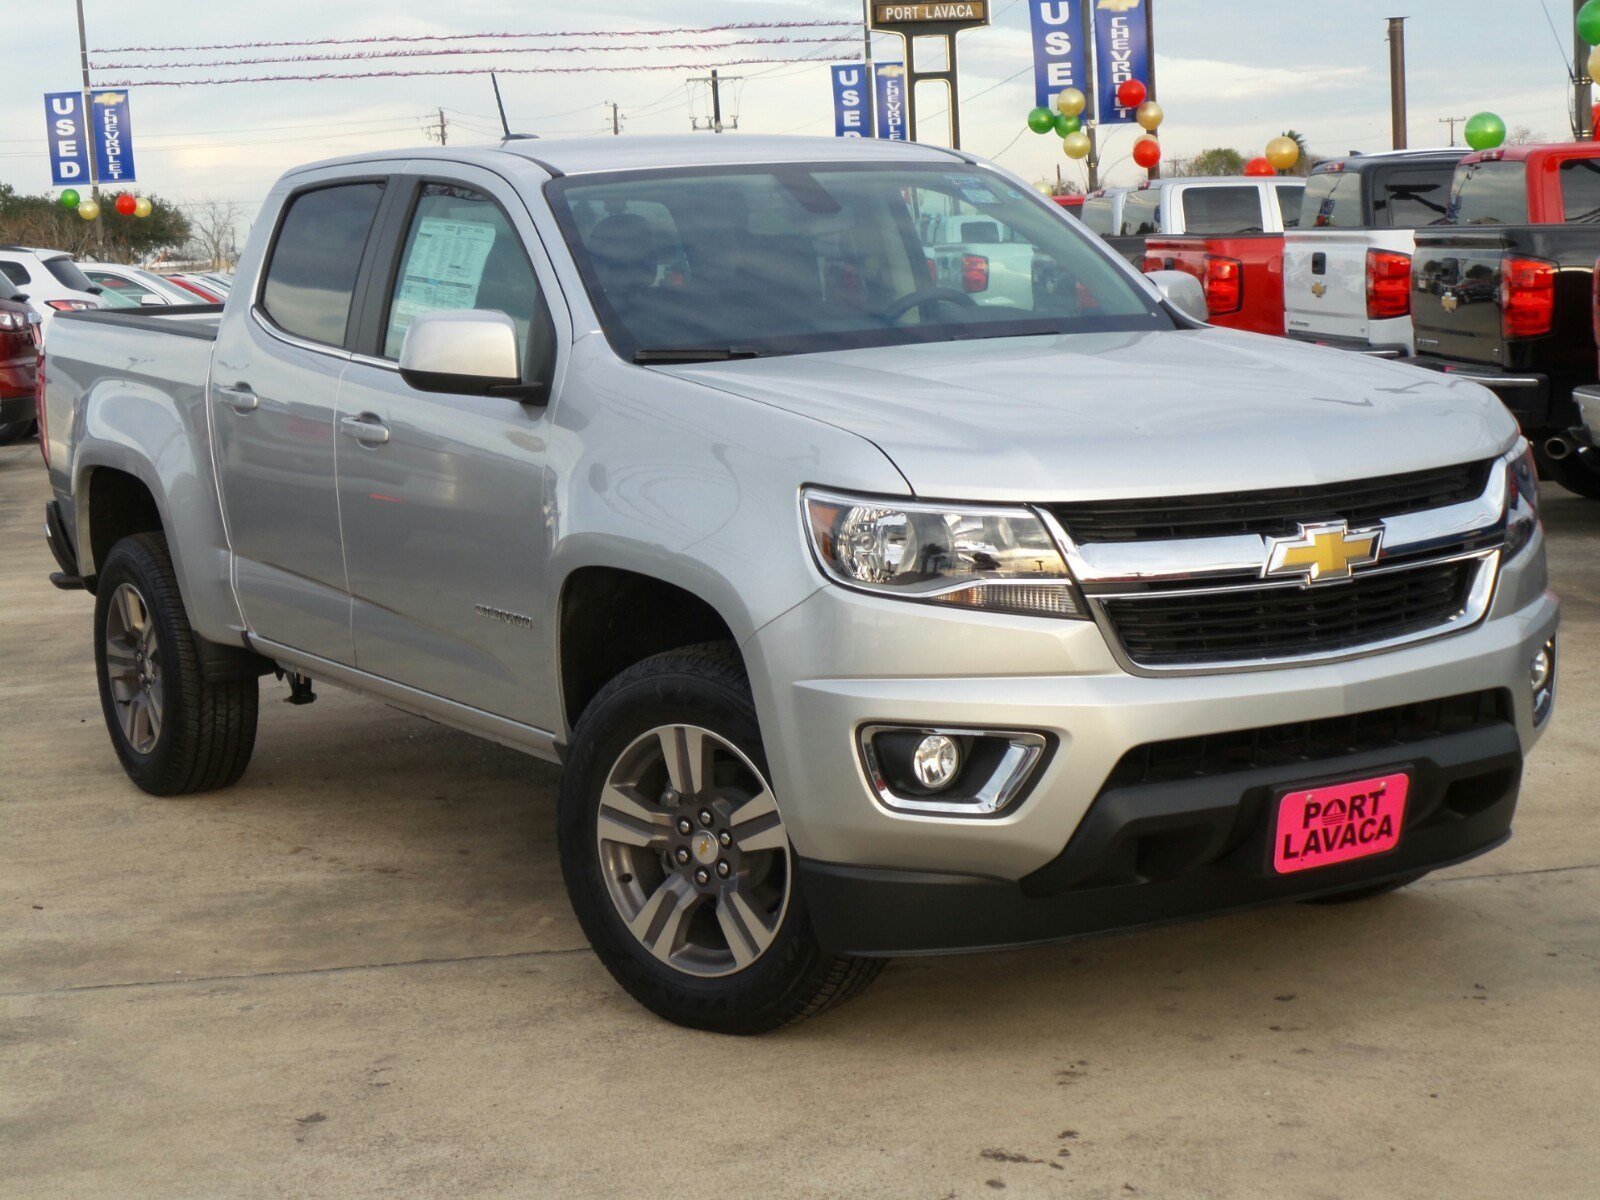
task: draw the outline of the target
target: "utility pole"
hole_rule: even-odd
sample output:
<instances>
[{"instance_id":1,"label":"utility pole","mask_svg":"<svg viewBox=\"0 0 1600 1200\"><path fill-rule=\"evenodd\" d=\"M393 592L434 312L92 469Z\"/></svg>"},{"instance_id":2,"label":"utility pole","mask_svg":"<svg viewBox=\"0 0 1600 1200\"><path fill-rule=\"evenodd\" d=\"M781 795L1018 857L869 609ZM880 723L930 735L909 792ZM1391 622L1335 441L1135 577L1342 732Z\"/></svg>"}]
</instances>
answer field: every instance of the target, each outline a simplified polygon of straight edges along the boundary
<instances>
[{"instance_id":1,"label":"utility pole","mask_svg":"<svg viewBox=\"0 0 1600 1200\"><path fill-rule=\"evenodd\" d=\"M1440 118L1437 123L1446 124L1449 126L1449 145L1454 148L1456 144L1455 132L1457 124L1464 124L1470 118L1464 117L1453 117Z\"/></svg>"},{"instance_id":2,"label":"utility pole","mask_svg":"<svg viewBox=\"0 0 1600 1200\"><path fill-rule=\"evenodd\" d=\"M611 116L612 132L614 136L619 135L621 130L620 122L619 105L615 102L604 102L602 106L607 107L611 110Z\"/></svg>"},{"instance_id":3,"label":"utility pole","mask_svg":"<svg viewBox=\"0 0 1600 1200\"><path fill-rule=\"evenodd\" d=\"M1405 41L1405 17L1390 17L1388 21L1388 38L1390 50L1391 97L1393 150L1402 150L1408 147Z\"/></svg>"},{"instance_id":4,"label":"utility pole","mask_svg":"<svg viewBox=\"0 0 1600 1200\"><path fill-rule=\"evenodd\" d=\"M877 88L874 74L872 33L871 26L871 0L863 0L863 40L866 87L866 118L870 137L878 137L876 114Z\"/></svg>"},{"instance_id":5,"label":"utility pole","mask_svg":"<svg viewBox=\"0 0 1600 1200\"><path fill-rule=\"evenodd\" d=\"M91 80L87 49L85 19L82 0L76 0L76 12L80 50L82 82L82 125L83 135L88 144L88 156L91 186L91 196L97 206L100 200L97 157L92 123ZM104 222L98 217L94 223L94 233L97 250L97 257L104 258Z\"/></svg>"},{"instance_id":6,"label":"utility pole","mask_svg":"<svg viewBox=\"0 0 1600 1200\"><path fill-rule=\"evenodd\" d=\"M708 77L692 77L688 82L709 84L712 108L712 114L706 125L702 126L699 118L691 118L692 126L695 130L705 129L715 133L722 133L726 129L738 129L738 119L736 114L725 126L723 121L720 88L723 83L739 82L743 77L720 77L718 69L712 69Z\"/></svg>"},{"instance_id":7,"label":"utility pole","mask_svg":"<svg viewBox=\"0 0 1600 1200\"><path fill-rule=\"evenodd\" d=\"M436 141L442 146L447 145L447 121L442 107L437 110L437 124L431 121L423 128L430 141Z\"/></svg>"},{"instance_id":8,"label":"utility pole","mask_svg":"<svg viewBox=\"0 0 1600 1200\"><path fill-rule=\"evenodd\" d=\"M1099 172L1100 162L1098 131L1097 123L1091 120L1085 123L1084 127L1090 141L1090 151L1086 159L1088 179L1088 191L1092 193L1099 190L1100 184Z\"/></svg>"},{"instance_id":9,"label":"utility pole","mask_svg":"<svg viewBox=\"0 0 1600 1200\"><path fill-rule=\"evenodd\" d=\"M1592 86L1594 82L1588 75L1588 50L1580 34L1575 33L1573 78L1574 82L1574 100L1573 129L1578 140L1591 140L1594 136L1592 101ZM1584 0L1574 0L1574 15L1583 7Z\"/></svg>"}]
</instances>

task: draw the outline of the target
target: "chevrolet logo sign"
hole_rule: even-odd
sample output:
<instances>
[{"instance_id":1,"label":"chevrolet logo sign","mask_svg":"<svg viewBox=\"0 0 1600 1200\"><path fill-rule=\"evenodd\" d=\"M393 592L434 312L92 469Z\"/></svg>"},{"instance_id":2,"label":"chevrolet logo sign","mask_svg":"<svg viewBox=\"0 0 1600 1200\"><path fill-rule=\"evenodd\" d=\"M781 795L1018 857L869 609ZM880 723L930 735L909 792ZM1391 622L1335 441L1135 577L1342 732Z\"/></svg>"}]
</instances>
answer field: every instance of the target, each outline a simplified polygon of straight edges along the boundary
<instances>
[{"instance_id":1,"label":"chevrolet logo sign","mask_svg":"<svg viewBox=\"0 0 1600 1200\"><path fill-rule=\"evenodd\" d=\"M1143 0L1098 0L1097 8L1118 13L1125 13L1137 8Z\"/></svg>"},{"instance_id":2,"label":"chevrolet logo sign","mask_svg":"<svg viewBox=\"0 0 1600 1200\"><path fill-rule=\"evenodd\" d=\"M1321 282L1317 282L1311 285L1311 293L1319 299L1325 295L1327 291L1327 285Z\"/></svg>"},{"instance_id":3,"label":"chevrolet logo sign","mask_svg":"<svg viewBox=\"0 0 1600 1200\"><path fill-rule=\"evenodd\" d=\"M1262 578L1285 578L1299 576L1303 586L1348 580L1352 577L1353 568L1374 563L1379 559L1383 530L1379 528L1351 531L1345 521L1301 524L1299 536L1270 539Z\"/></svg>"}]
</instances>

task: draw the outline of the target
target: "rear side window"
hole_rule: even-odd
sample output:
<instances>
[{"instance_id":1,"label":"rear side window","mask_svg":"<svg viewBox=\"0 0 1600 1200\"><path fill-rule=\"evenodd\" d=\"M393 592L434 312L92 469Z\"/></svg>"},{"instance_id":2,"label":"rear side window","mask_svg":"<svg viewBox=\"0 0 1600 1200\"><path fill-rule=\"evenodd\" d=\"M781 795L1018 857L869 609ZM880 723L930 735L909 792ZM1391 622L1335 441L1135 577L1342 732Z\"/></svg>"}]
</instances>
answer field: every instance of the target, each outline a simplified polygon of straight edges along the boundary
<instances>
[{"instance_id":1,"label":"rear side window","mask_svg":"<svg viewBox=\"0 0 1600 1200\"><path fill-rule=\"evenodd\" d=\"M64 257L43 259L45 267L62 286L75 291L87 291L95 286L71 258Z\"/></svg>"},{"instance_id":2,"label":"rear side window","mask_svg":"<svg viewBox=\"0 0 1600 1200\"><path fill-rule=\"evenodd\" d=\"M383 191L382 183L367 182L327 187L300 194L292 200L280 226L272 251L262 294L262 308L277 326L294 335L335 347L344 344L355 285L363 252Z\"/></svg>"},{"instance_id":3,"label":"rear side window","mask_svg":"<svg viewBox=\"0 0 1600 1200\"><path fill-rule=\"evenodd\" d=\"M1595 223L1600 221L1600 159L1575 159L1561 163L1560 180L1564 206L1564 220L1568 222Z\"/></svg>"},{"instance_id":4,"label":"rear side window","mask_svg":"<svg viewBox=\"0 0 1600 1200\"><path fill-rule=\"evenodd\" d=\"M1262 200L1260 188L1248 187L1208 187L1186 188L1183 193L1184 232L1197 234L1229 234L1263 232Z\"/></svg>"},{"instance_id":5,"label":"rear side window","mask_svg":"<svg viewBox=\"0 0 1600 1200\"><path fill-rule=\"evenodd\" d=\"M1111 197L1100 197L1086 200L1079 210L1078 214L1083 223L1092 231L1103 236L1113 235L1114 229L1114 205Z\"/></svg>"},{"instance_id":6,"label":"rear side window","mask_svg":"<svg viewBox=\"0 0 1600 1200\"><path fill-rule=\"evenodd\" d=\"M1358 174L1342 171L1329 171L1311 175L1302 202L1301 228L1359 228L1364 224L1360 195L1360 180Z\"/></svg>"},{"instance_id":7,"label":"rear side window","mask_svg":"<svg viewBox=\"0 0 1600 1200\"><path fill-rule=\"evenodd\" d=\"M1463 225L1527 224L1529 219L1524 163L1491 161L1462 165L1455 174L1451 200L1451 221Z\"/></svg>"},{"instance_id":8,"label":"rear side window","mask_svg":"<svg viewBox=\"0 0 1600 1200\"><path fill-rule=\"evenodd\" d=\"M1376 226L1405 229L1414 229L1442 222L1448 217L1450 185L1454 172L1453 166L1441 164L1434 166L1408 166L1379 173L1374 183L1374 222Z\"/></svg>"},{"instance_id":9,"label":"rear side window","mask_svg":"<svg viewBox=\"0 0 1600 1200\"><path fill-rule=\"evenodd\" d=\"M28 271L22 264L10 261L0 261L0 273L3 273L10 282L19 286L24 286L31 282L31 277Z\"/></svg>"},{"instance_id":10,"label":"rear side window","mask_svg":"<svg viewBox=\"0 0 1600 1200\"><path fill-rule=\"evenodd\" d=\"M1124 236L1139 236L1160 233L1159 218L1160 193L1153 188L1129 193L1124 199L1120 233Z\"/></svg>"},{"instance_id":11,"label":"rear side window","mask_svg":"<svg viewBox=\"0 0 1600 1200\"><path fill-rule=\"evenodd\" d=\"M1275 190L1283 225L1286 229L1298 227L1304 199L1305 188L1300 185L1276 185Z\"/></svg>"}]
</instances>

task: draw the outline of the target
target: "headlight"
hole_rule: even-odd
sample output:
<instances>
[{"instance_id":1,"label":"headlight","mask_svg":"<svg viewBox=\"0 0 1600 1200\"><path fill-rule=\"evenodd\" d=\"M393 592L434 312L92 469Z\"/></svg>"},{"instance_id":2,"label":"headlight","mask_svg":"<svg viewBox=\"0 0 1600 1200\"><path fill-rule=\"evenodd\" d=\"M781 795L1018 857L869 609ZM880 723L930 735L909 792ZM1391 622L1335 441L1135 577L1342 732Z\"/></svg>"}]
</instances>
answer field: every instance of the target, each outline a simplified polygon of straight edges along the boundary
<instances>
[{"instance_id":1,"label":"headlight","mask_svg":"<svg viewBox=\"0 0 1600 1200\"><path fill-rule=\"evenodd\" d=\"M1513 557L1530 542L1539 524L1539 500L1536 465L1531 447L1525 440L1519 440L1518 444L1506 457L1505 515L1507 524L1505 546L1505 557Z\"/></svg>"},{"instance_id":2,"label":"headlight","mask_svg":"<svg viewBox=\"0 0 1600 1200\"><path fill-rule=\"evenodd\" d=\"M1087 614L1059 549L1040 518L1026 509L931 505L876 498L842 496L807 490L802 500L813 549L825 572L841 584L864 591L919 601L994 612L1082 619Z\"/></svg>"}]
</instances>

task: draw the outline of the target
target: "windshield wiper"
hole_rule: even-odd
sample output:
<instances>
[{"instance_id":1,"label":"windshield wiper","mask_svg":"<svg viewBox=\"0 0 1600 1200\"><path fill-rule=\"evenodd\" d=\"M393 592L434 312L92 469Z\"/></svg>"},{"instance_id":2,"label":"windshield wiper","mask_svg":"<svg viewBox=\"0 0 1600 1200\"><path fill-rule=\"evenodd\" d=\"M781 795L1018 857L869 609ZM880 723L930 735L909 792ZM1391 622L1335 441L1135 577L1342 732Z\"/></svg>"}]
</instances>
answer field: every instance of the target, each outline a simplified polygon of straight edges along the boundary
<instances>
[{"instance_id":1,"label":"windshield wiper","mask_svg":"<svg viewBox=\"0 0 1600 1200\"><path fill-rule=\"evenodd\" d=\"M761 351L748 347L721 347L717 348L680 348L638 349L633 356L633 362L638 365L665 364L685 364L757 358L763 356Z\"/></svg>"}]
</instances>

